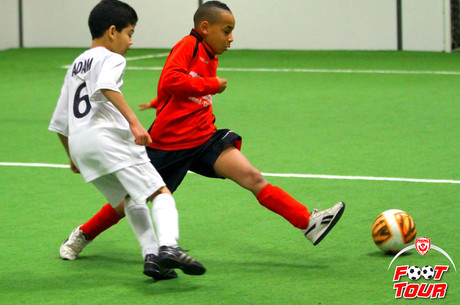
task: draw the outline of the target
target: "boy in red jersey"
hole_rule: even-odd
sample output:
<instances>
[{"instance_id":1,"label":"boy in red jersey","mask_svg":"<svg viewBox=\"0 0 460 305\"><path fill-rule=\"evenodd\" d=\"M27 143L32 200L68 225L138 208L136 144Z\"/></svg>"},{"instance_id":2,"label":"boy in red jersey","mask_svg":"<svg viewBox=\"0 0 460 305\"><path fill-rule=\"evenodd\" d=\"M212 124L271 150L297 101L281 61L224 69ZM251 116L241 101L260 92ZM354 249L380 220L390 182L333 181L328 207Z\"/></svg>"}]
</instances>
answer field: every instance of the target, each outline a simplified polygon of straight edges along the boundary
<instances>
[{"instance_id":1,"label":"boy in red jersey","mask_svg":"<svg viewBox=\"0 0 460 305\"><path fill-rule=\"evenodd\" d=\"M227 81L216 76L218 56L227 50L233 41L232 32L235 26L235 19L228 6L218 1L208 1L199 7L194 16L194 28L191 33L176 44L169 55L159 80L157 96L150 104L142 104L139 109L156 108L156 118L149 130L153 142L147 149L148 156L161 175L170 191L175 191L189 170L207 177L230 179L246 189L252 192L261 205L285 218L295 227L301 229L303 234L316 246L332 228L342 215L346 204L340 202L326 210L309 212L307 208L281 189L268 183L259 170L252 166L241 152L241 137L228 129L218 130L214 124L214 118L212 106L214 94L221 93L226 89ZM117 222L123 215L114 211L109 204L78 229L90 240L94 239L97 235ZM61 257L65 251L75 259L83 248L64 243L61 247Z\"/></svg>"}]
</instances>

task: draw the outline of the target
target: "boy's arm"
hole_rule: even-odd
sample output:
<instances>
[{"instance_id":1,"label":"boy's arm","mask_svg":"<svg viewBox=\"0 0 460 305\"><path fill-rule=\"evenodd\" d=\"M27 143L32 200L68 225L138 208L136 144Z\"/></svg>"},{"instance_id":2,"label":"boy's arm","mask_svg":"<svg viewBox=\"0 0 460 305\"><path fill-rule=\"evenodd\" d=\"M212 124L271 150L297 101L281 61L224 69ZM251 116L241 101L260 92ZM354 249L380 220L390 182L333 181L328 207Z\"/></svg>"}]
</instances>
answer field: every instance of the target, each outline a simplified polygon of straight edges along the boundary
<instances>
[{"instance_id":1,"label":"boy's arm","mask_svg":"<svg viewBox=\"0 0 460 305\"><path fill-rule=\"evenodd\" d=\"M76 166L74 164L70 157L69 147L68 142L68 137L65 136L59 133L57 133L60 140L65 149L68 156L69 156L70 162L70 166L71 170L75 173L80 173L80 172Z\"/></svg>"},{"instance_id":2,"label":"boy's arm","mask_svg":"<svg viewBox=\"0 0 460 305\"><path fill-rule=\"evenodd\" d=\"M135 143L138 145L148 146L152 142L149 134L146 129L142 126L137 117L129 106L124 98L121 93L107 89L101 89L101 91L104 95L121 113L129 123L130 129L133 134L135 138Z\"/></svg>"},{"instance_id":3,"label":"boy's arm","mask_svg":"<svg viewBox=\"0 0 460 305\"><path fill-rule=\"evenodd\" d=\"M213 95L221 92L226 88L222 88L222 82L225 81L225 87L226 85L226 81L217 77L211 77L206 75L196 76L189 75L189 70L191 62L194 58L193 55L195 46L195 42L182 42L175 46L165 64L162 75L163 79L160 80L160 84L165 91L172 95L177 95L186 97L193 96L197 97L210 94Z\"/></svg>"}]
</instances>

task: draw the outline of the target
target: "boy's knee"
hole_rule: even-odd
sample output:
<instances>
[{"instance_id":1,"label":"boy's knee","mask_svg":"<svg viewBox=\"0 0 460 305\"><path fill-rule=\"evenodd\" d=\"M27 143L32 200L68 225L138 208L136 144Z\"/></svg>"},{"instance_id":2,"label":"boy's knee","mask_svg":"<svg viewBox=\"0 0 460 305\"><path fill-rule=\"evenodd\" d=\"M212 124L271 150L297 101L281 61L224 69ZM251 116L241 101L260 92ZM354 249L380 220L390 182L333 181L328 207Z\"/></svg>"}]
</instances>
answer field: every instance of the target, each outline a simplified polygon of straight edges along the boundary
<instances>
[{"instance_id":1,"label":"boy's knee","mask_svg":"<svg viewBox=\"0 0 460 305\"><path fill-rule=\"evenodd\" d=\"M125 200L124 209L124 213L127 214L128 214L133 211L141 209L148 209L146 202L142 202L133 200L133 199L128 196Z\"/></svg>"},{"instance_id":2,"label":"boy's knee","mask_svg":"<svg viewBox=\"0 0 460 305\"><path fill-rule=\"evenodd\" d=\"M262 174L259 170L253 167L252 167L247 174L247 179L248 179L250 184L254 186L256 185L263 184L265 183L265 179Z\"/></svg>"},{"instance_id":3,"label":"boy's knee","mask_svg":"<svg viewBox=\"0 0 460 305\"><path fill-rule=\"evenodd\" d=\"M155 193L148 197L147 201L151 201L157 197L158 195L163 194L172 195L171 191L166 187L168 186L163 186L155 192Z\"/></svg>"}]
</instances>

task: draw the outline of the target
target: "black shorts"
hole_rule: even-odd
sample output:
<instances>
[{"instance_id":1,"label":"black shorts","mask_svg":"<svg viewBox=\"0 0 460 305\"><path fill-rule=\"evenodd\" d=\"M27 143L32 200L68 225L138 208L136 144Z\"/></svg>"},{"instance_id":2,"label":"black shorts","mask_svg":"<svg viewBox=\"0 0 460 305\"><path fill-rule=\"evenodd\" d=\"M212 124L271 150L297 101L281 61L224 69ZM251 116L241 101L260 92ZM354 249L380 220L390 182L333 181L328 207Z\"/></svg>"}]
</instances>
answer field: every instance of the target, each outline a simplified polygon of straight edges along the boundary
<instances>
[{"instance_id":1,"label":"black shorts","mask_svg":"<svg viewBox=\"0 0 460 305\"><path fill-rule=\"evenodd\" d=\"M181 150L169 151L154 149L147 146L147 153L152 163L162 177L168 188L173 193L183 180L188 171L192 171L203 176L214 178L224 178L217 175L214 170L214 164L226 145L228 144L240 149L242 141L241 137L237 134L227 129L217 130L211 138L207 142L200 146L194 148Z\"/></svg>"}]
</instances>

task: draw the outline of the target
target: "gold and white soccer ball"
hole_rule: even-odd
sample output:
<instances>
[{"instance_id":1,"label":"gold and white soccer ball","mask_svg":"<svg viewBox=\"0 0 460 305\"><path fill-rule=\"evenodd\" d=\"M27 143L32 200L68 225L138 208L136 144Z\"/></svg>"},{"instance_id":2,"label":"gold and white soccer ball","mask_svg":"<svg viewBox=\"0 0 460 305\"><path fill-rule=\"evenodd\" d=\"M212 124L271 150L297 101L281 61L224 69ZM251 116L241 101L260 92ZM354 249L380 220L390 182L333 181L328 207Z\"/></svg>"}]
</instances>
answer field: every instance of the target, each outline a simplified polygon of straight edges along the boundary
<instances>
[{"instance_id":1,"label":"gold and white soccer ball","mask_svg":"<svg viewBox=\"0 0 460 305\"><path fill-rule=\"evenodd\" d=\"M390 209L379 214L372 226L372 236L375 243L383 252L395 254L412 243L415 240L417 229L414 221L410 215L404 211L396 209Z\"/></svg>"}]
</instances>

